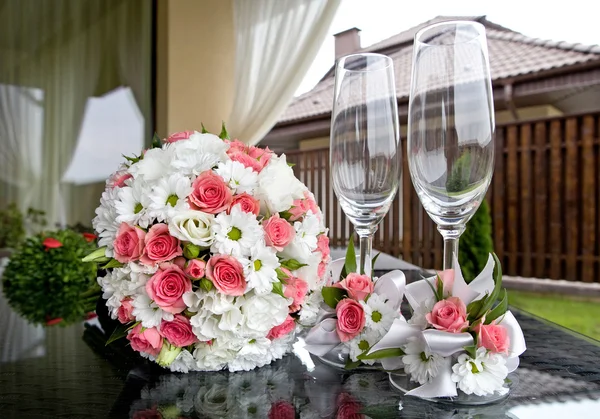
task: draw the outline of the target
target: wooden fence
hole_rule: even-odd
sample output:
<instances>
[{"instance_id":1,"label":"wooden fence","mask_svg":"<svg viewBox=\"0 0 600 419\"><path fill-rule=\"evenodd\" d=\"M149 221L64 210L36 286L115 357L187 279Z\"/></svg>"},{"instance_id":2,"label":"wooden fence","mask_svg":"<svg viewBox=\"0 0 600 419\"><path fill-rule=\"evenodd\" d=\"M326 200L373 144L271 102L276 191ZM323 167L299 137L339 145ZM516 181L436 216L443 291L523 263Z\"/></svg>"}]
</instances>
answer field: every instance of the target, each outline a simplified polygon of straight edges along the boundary
<instances>
[{"instance_id":1,"label":"wooden fence","mask_svg":"<svg viewBox=\"0 0 600 419\"><path fill-rule=\"evenodd\" d=\"M600 113L579 116L561 117L496 126L496 153L495 172L487 197L493 220L493 234L495 250L503 264L504 273L509 275L591 282L600 282L600 179ZM399 191L388 214L380 226L374 240L374 248L426 268L441 268L443 243L435 225L422 208L410 179L406 155L406 138L402 138L403 152L403 172ZM325 215L332 246L345 246L353 230L341 209L332 190L329 169L329 149L287 152L288 162L295 163L294 172L313 192Z\"/></svg>"}]
</instances>

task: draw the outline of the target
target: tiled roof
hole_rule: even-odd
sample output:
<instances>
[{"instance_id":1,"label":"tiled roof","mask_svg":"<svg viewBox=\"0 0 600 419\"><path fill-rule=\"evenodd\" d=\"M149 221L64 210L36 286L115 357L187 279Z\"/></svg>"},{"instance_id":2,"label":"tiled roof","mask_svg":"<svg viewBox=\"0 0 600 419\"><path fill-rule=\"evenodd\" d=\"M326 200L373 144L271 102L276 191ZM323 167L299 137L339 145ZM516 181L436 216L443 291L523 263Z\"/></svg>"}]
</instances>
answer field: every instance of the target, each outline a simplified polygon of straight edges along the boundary
<instances>
[{"instance_id":1,"label":"tiled roof","mask_svg":"<svg viewBox=\"0 0 600 419\"><path fill-rule=\"evenodd\" d=\"M489 51L491 75L493 81L546 71L588 62L597 62L600 67L600 45L591 45L573 44L532 38L510 30L487 20L482 16L453 16L451 17L438 17L385 40L362 49L366 52L384 52L393 59L396 75L396 90L399 99L407 99L409 94L411 60L413 38L417 31L430 24L450 20L476 20L485 25ZM329 114L332 107L334 78L331 71L310 91L294 99L280 119L278 123L288 123Z\"/></svg>"}]
</instances>

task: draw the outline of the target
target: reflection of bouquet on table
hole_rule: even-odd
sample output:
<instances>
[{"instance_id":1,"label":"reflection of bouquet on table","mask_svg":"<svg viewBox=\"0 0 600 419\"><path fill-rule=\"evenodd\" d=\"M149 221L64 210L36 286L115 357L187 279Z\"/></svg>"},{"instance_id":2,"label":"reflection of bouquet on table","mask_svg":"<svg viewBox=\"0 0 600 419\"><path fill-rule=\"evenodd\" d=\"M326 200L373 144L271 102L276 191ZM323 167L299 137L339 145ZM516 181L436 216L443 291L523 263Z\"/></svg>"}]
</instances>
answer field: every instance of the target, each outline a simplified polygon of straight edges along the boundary
<instances>
[{"instance_id":1,"label":"reflection of bouquet on table","mask_svg":"<svg viewBox=\"0 0 600 419\"><path fill-rule=\"evenodd\" d=\"M86 260L103 261L108 274L99 280L111 316L124 324L110 339L127 336L132 348L142 355L174 371L207 370L248 370L280 358L290 350L296 323L309 324L315 320L318 308L312 302L323 281L329 257L328 241L322 215L311 193L295 176L284 155L278 156L268 150L229 140L224 126L221 135L188 131L174 134L138 156L132 157L108 180L94 223L101 247Z\"/></svg>"}]
</instances>

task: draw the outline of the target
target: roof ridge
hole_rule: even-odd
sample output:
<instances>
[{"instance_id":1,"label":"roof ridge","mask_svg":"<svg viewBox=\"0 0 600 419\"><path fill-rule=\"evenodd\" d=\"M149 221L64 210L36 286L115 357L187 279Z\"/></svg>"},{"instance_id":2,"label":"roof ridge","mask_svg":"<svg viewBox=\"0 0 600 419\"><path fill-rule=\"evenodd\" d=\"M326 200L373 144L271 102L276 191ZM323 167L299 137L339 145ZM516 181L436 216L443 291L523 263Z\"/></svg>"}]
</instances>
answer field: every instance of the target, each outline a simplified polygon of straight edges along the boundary
<instances>
[{"instance_id":1,"label":"roof ridge","mask_svg":"<svg viewBox=\"0 0 600 419\"><path fill-rule=\"evenodd\" d=\"M549 39L531 37L517 32L506 32L493 29L486 31L486 36L493 39L500 40L519 42L526 44L530 44L550 48L555 48L568 51L574 51L584 53L600 54L600 45L596 44L592 44L572 43L564 41L557 41Z\"/></svg>"}]
</instances>

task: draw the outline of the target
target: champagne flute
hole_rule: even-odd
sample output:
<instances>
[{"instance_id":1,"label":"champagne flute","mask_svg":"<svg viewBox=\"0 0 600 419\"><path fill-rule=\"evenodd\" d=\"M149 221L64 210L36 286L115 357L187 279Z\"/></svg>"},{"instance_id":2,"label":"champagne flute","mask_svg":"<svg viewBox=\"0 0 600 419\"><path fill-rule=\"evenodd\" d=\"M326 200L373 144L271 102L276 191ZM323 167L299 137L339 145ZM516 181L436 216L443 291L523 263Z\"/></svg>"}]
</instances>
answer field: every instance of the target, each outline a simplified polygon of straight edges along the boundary
<instances>
[{"instance_id":1,"label":"champagne flute","mask_svg":"<svg viewBox=\"0 0 600 419\"><path fill-rule=\"evenodd\" d=\"M371 257L372 239L378 225L389 210L397 190L401 170L400 161L398 114L393 63L389 57L378 54L365 53L342 57L337 63L335 75L335 86L332 116L330 154L330 164L333 187L343 211L352 223L359 238L360 246L359 273L371 275L372 267Z\"/></svg>"},{"instance_id":2,"label":"champagne flute","mask_svg":"<svg viewBox=\"0 0 600 419\"><path fill-rule=\"evenodd\" d=\"M422 28L415 36L409 108L408 133L408 161L413 184L424 208L436 224L444 239L444 269L452 268L453 257L458 251L458 240L468 221L476 211L485 195L492 177L494 162L494 111L485 28L479 23L468 21L448 21Z\"/></svg>"}]
</instances>

